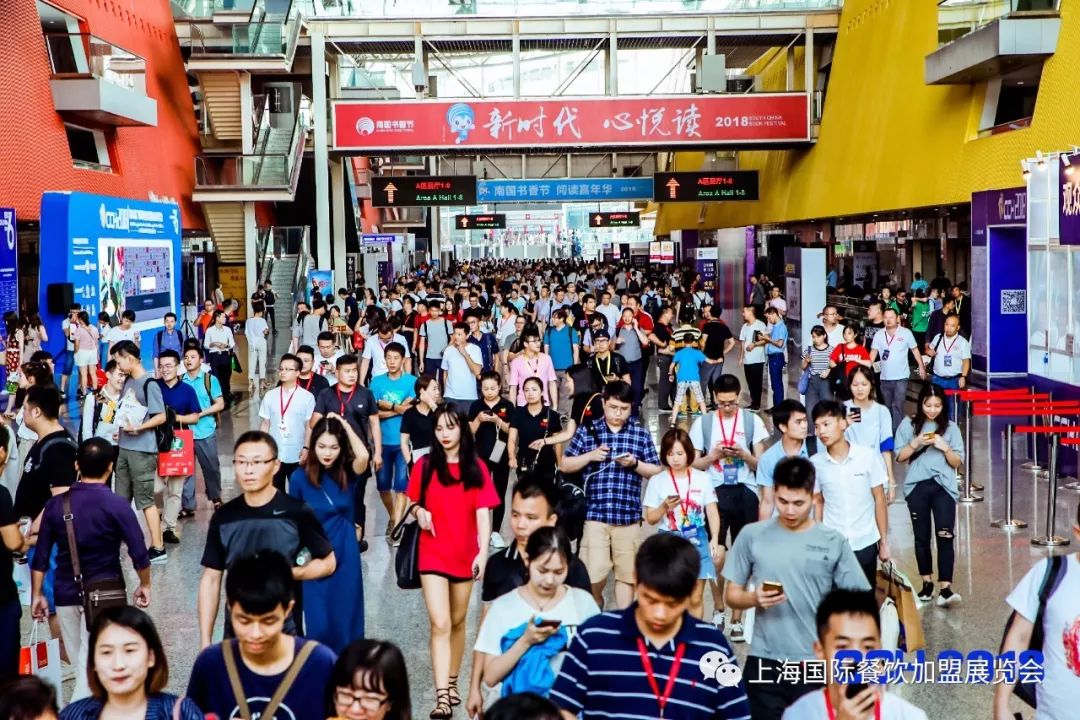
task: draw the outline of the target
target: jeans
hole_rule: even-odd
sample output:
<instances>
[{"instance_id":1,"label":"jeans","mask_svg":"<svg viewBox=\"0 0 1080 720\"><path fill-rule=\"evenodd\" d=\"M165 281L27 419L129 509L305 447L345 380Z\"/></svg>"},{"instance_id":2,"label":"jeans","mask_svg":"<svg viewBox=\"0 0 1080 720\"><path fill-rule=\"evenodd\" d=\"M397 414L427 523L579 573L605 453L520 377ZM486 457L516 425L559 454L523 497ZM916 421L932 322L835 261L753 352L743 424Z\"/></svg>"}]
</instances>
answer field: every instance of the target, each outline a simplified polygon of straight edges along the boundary
<instances>
[{"instance_id":1,"label":"jeans","mask_svg":"<svg viewBox=\"0 0 1080 720\"><path fill-rule=\"evenodd\" d=\"M382 445L382 464L378 471L376 478L376 484L378 492L396 492L401 493L405 491L408 483L408 469L400 445Z\"/></svg>"},{"instance_id":2,"label":"jeans","mask_svg":"<svg viewBox=\"0 0 1080 720\"><path fill-rule=\"evenodd\" d=\"M567 389L566 380L566 370L555 370L558 388L558 412L567 416L571 412L572 406L571 396Z\"/></svg>"},{"instance_id":3,"label":"jeans","mask_svg":"<svg viewBox=\"0 0 1080 720\"><path fill-rule=\"evenodd\" d=\"M934 375L931 381L944 389L960 389L959 375L947 377L943 377ZM956 396L948 396L946 404L947 415L948 419L959 423L958 415L959 411L958 400Z\"/></svg>"},{"instance_id":4,"label":"jeans","mask_svg":"<svg viewBox=\"0 0 1080 720\"><path fill-rule=\"evenodd\" d=\"M917 481L914 488L906 498L912 523L915 545L915 551L919 574L923 576L932 576L931 536L935 527L938 558L938 580L942 582L952 582L954 563L954 542L956 502L938 482L932 479Z\"/></svg>"},{"instance_id":5,"label":"jeans","mask_svg":"<svg viewBox=\"0 0 1080 720\"><path fill-rule=\"evenodd\" d=\"M424 373L432 376L438 379L440 375L440 371L442 360L441 358L436 358L424 357L423 368Z\"/></svg>"},{"instance_id":6,"label":"jeans","mask_svg":"<svg viewBox=\"0 0 1080 720\"><path fill-rule=\"evenodd\" d=\"M672 407L675 384L667 378L672 362L673 356L664 354L657 354L658 380L658 396L657 401L659 410L668 410Z\"/></svg>"},{"instance_id":7,"label":"jeans","mask_svg":"<svg viewBox=\"0 0 1080 720\"><path fill-rule=\"evenodd\" d=\"M812 374L809 380L809 384L805 396L805 406L808 417L812 417L813 408L822 400L829 400L833 398L833 394L827 379ZM814 435L812 421L809 428L809 434Z\"/></svg>"},{"instance_id":8,"label":"jeans","mask_svg":"<svg viewBox=\"0 0 1080 720\"><path fill-rule=\"evenodd\" d=\"M473 402L476 402L474 400L450 398L444 398L444 403L452 407L467 418Z\"/></svg>"},{"instance_id":9,"label":"jeans","mask_svg":"<svg viewBox=\"0 0 1080 720\"><path fill-rule=\"evenodd\" d=\"M710 405L712 396L711 385L713 381L724 373L724 362L714 363L705 362L700 365L700 382L702 391Z\"/></svg>"},{"instance_id":10,"label":"jeans","mask_svg":"<svg viewBox=\"0 0 1080 720\"><path fill-rule=\"evenodd\" d=\"M881 380L880 385L883 403L890 411L893 424L892 428L894 433L905 416L904 407L906 402L908 379L900 380Z\"/></svg>"},{"instance_id":11,"label":"jeans","mask_svg":"<svg viewBox=\"0 0 1080 720\"><path fill-rule=\"evenodd\" d=\"M746 658L744 675L752 720L781 720L784 710L804 695L822 687L818 684L811 684L801 681L781 681L781 669L785 663L779 660L767 659L751 655ZM796 678L806 678L805 665L803 670L795 675Z\"/></svg>"},{"instance_id":12,"label":"jeans","mask_svg":"<svg viewBox=\"0 0 1080 720\"><path fill-rule=\"evenodd\" d=\"M195 453L198 464L202 471L207 497L211 502L221 499L221 474L215 433L207 438L195 440ZM185 480L182 496L182 509L194 511L196 507L196 476L193 474Z\"/></svg>"},{"instance_id":13,"label":"jeans","mask_svg":"<svg viewBox=\"0 0 1080 720\"><path fill-rule=\"evenodd\" d=\"M761 397L762 393L765 363L745 363L743 367L751 402L750 409L755 410L761 410Z\"/></svg>"},{"instance_id":14,"label":"jeans","mask_svg":"<svg viewBox=\"0 0 1080 720\"><path fill-rule=\"evenodd\" d=\"M632 391L632 411L634 415L640 414L640 406L643 396L646 362L645 358L633 361L629 361L628 366L630 378L630 383Z\"/></svg>"},{"instance_id":15,"label":"jeans","mask_svg":"<svg viewBox=\"0 0 1080 720\"><path fill-rule=\"evenodd\" d=\"M7 680L14 678L19 674L19 666L21 642L20 622L22 613L22 607L19 599L15 598L5 605L0 606L0 684Z\"/></svg>"},{"instance_id":16,"label":"jeans","mask_svg":"<svg viewBox=\"0 0 1080 720\"><path fill-rule=\"evenodd\" d=\"M770 381L772 393L772 405L775 406L785 398L786 375L785 371L786 358L784 353L774 353L767 356L768 361Z\"/></svg>"}]
</instances>

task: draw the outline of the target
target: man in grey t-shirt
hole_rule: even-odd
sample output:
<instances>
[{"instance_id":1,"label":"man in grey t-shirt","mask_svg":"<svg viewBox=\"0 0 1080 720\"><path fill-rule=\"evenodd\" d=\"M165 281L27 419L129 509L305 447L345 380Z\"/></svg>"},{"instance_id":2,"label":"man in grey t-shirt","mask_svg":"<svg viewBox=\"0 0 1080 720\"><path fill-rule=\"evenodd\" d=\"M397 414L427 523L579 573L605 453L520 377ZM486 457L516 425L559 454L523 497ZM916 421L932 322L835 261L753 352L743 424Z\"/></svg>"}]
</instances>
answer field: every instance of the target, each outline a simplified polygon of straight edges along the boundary
<instances>
[{"instance_id":1,"label":"man in grey t-shirt","mask_svg":"<svg viewBox=\"0 0 1080 720\"><path fill-rule=\"evenodd\" d=\"M143 368L139 349L133 341L122 341L113 346L112 353L116 359L118 368L128 376L121 394L121 403L117 411L119 420L123 422L119 438L119 453L115 469L114 492L124 498L135 501L136 510L141 510L144 514L151 538L150 557L152 563L160 563L166 560L160 517L154 498L158 451L155 429L167 420L160 384ZM145 417L137 423L128 416L125 408L135 406L146 408Z\"/></svg>"},{"instance_id":2,"label":"man in grey t-shirt","mask_svg":"<svg viewBox=\"0 0 1080 720\"><path fill-rule=\"evenodd\" d=\"M801 696L821 686L781 679L780 671L785 661L814 660L813 644L817 638L816 611L822 599L833 589L870 590L869 585L847 541L841 533L816 522L813 517L813 495L816 484L814 466L805 458L793 457L780 460L774 471L774 503L779 515L771 519L747 525L734 543L723 569L727 585L725 600L734 609L757 608L753 636L744 672L747 678L752 717L756 720L780 720L785 709Z\"/></svg>"},{"instance_id":3,"label":"man in grey t-shirt","mask_svg":"<svg viewBox=\"0 0 1080 720\"><path fill-rule=\"evenodd\" d=\"M429 295L429 319L420 326L419 333L419 355L423 360L423 373L438 377L442 362L443 352L449 344L452 333L452 327L449 321L442 316L441 298Z\"/></svg>"},{"instance_id":4,"label":"man in grey t-shirt","mask_svg":"<svg viewBox=\"0 0 1080 720\"><path fill-rule=\"evenodd\" d=\"M306 345L314 348L317 346L318 336L325 326L323 319L326 312L326 306L324 302L320 300L315 300L312 304L312 311L303 318L301 325L300 345Z\"/></svg>"}]
</instances>

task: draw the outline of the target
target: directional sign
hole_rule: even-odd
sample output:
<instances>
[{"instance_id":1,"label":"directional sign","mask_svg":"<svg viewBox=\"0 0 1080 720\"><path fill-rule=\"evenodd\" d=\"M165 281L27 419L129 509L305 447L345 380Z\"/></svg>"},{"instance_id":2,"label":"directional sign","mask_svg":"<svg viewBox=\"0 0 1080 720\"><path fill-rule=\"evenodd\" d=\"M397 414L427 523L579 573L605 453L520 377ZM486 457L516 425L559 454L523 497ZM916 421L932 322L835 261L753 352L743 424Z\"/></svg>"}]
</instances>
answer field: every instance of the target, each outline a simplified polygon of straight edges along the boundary
<instances>
[{"instance_id":1,"label":"directional sign","mask_svg":"<svg viewBox=\"0 0 1080 720\"><path fill-rule=\"evenodd\" d=\"M656 173L653 178L653 199L658 202L748 201L759 200L758 171L717 171L715 172L690 172Z\"/></svg>"},{"instance_id":2,"label":"directional sign","mask_svg":"<svg viewBox=\"0 0 1080 720\"><path fill-rule=\"evenodd\" d=\"M589 213L589 226L594 228L617 227L640 227L640 212L634 211L632 212L597 212Z\"/></svg>"},{"instance_id":3,"label":"directional sign","mask_svg":"<svg viewBox=\"0 0 1080 720\"><path fill-rule=\"evenodd\" d=\"M504 229L507 227L505 214L479 214L475 215L455 215L455 228L462 230L475 230Z\"/></svg>"},{"instance_id":4,"label":"directional sign","mask_svg":"<svg viewBox=\"0 0 1080 720\"><path fill-rule=\"evenodd\" d=\"M372 190L371 196L373 205L377 207L387 207L465 205L476 205L477 185L475 176L376 176L371 178Z\"/></svg>"}]
</instances>

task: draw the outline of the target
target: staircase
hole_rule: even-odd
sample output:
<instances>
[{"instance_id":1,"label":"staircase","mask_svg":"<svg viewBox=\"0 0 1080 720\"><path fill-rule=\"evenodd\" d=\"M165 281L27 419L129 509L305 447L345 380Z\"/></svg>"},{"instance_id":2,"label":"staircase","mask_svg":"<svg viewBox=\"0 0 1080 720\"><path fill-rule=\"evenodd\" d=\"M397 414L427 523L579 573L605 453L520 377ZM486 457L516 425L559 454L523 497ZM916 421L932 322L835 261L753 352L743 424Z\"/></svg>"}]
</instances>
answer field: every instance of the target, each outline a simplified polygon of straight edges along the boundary
<instances>
[{"instance_id":1,"label":"staircase","mask_svg":"<svg viewBox=\"0 0 1080 720\"><path fill-rule=\"evenodd\" d=\"M270 279L273 288L281 303L278 307L287 303L291 314L294 301L292 297L293 285L298 259L298 255L284 255L274 260L271 270Z\"/></svg>"},{"instance_id":2,"label":"staircase","mask_svg":"<svg viewBox=\"0 0 1080 720\"><path fill-rule=\"evenodd\" d=\"M239 202L209 202L201 204L216 247L219 259L222 263L245 263L245 236L243 204Z\"/></svg>"},{"instance_id":3,"label":"staircase","mask_svg":"<svg viewBox=\"0 0 1080 720\"><path fill-rule=\"evenodd\" d=\"M234 140L238 141L242 139L242 121L239 77L233 72L199 73L199 81L202 88L209 117L211 133L219 140Z\"/></svg>"},{"instance_id":4,"label":"staircase","mask_svg":"<svg viewBox=\"0 0 1080 720\"><path fill-rule=\"evenodd\" d=\"M292 128L277 128L270 126L267 130L267 135L263 153L264 157L259 171L256 184L260 186L289 186L290 180L288 173L290 164L288 155L291 147L292 135Z\"/></svg>"}]
</instances>

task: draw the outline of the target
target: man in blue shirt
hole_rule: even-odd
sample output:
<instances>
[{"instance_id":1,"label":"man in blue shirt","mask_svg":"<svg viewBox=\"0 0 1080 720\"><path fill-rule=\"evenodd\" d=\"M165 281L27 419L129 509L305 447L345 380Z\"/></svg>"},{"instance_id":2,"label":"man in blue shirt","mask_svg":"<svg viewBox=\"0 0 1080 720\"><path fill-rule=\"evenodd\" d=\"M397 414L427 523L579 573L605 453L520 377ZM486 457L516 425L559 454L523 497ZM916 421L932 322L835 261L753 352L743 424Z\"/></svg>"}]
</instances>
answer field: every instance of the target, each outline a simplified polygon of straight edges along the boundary
<instances>
[{"instance_id":1,"label":"man in blue shirt","mask_svg":"<svg viewBox=\"0 0 1080 720\"><path fill-rule=\"evenodd\" d=\"M689 541L675 534L659 533L643 542L635 558L636 602L627 609L594 616L582 624L571 641L550 695L567 720L579 717L616 717L632 720L711 718L719 720L747 720L751 717L746 691L735 655L720 630L691 616L687 610L700 568L701 557Z\"/></svg>"},{"instance_id":2,"label":"man in blue shirt","mask_svg":"<svg viewBox=\"0 0 1080 720\"><path fill-rule=\"evenodd\" d=\"M656 447L648 430L631 417L632 391L629 384L619 379L604 385L603 396L604 417L578 428L564 454L560 469L567 474L582 472L586 480L587 506L585 527L580 547L598 605L603 605L602 595L608 576L615 570L615 606L621 608L628 607L633 598L635 579L633 559L640 545L642 516L641 481L662 471Z\"/></svg>"},{"instance_id":3,"label":"man in blue shirt","mask_svg":"<svg viewBox=\"0 0 1080 720\"><path fill-rule=\"evenodd\" d=\"M153 344L153 355L155 370L157 371L159 358L164 350L172 350L181 355L184 342L184 337L176 328L177 316L172 312L167 312L164 317L164 328L154 337Z\"/></svg>"},{"instance_id":4,"label":"man in blue shirt","mask_svg":"<svg viewBox=\"0 0 1080 720\"><path fill-rule=\"evenodd\" d=\"M165 407L172 410L175 414L177 423L187 426L195 425L202 417L202 411L195 390L181 380L178 374L180 363L180 355L172 349L161 352L157 360L162 396ZM181 507L181 499L186 475L164 477L163 539L165 543L178 544L180 539L176 531Z\"/></svg>"},{"instance_id":5,"label":"man in blue shirt","mask_svg":"<svg viewBox=\"0 0 1080 720\"><path fill-rule=\"evenodd\" d=\"M557 380L559 391L558 408L570 408L569 395L566 388L565 378L567 369L571 366L579 362L580 346L581 337L577 330L568 324L569 311L562 307L551 314L551 324L546 330L543 338L544 352L551 357Z\"/></svg>"},{"instance_id":6,"label":"man in blue shirt","mask_svg":"<svg viewBox=\"0 0 1080 720\"><path fill-rule=\"evenodd\" d=\"M769 331L769 337L765 346L774 406L783 400L785 396L786 377L784 371L786 360L788 336L788 330L778 309L771 306L764 311Z\"/></svg>"},{"instance_id":7,"label":"man in blue shirt","mask_svg":"<svg viewBox=\"0 0 1080 720\"><path fill-rule=\"evenodd\" d=\"M466 311L465 321L468 325L469 331L467 342L480 348L481 353L483 372L498 371L499 352L498 343L493 333L481 331L481 320L484 314L482 310L477 309Z\"/></svg>"},{"instance_id":8,"label":"man in blue shirt","mask_svg":"<svg viewBox=\"0 0 1080 720\"><path fill-rule=\"evenodd\" d=\"M772 408L771 413L775 427L780 433L780 438L760 456L756 473L756 480L762 492L758 520L767 520L774 515L774 474L777 464L786 457L802 457L808 459L817 453L817 442L815 437L808 437L809 421L805 407L799 401L792 399L785 399Z\"/></svg>"},{"instance_id":9,"label":"man in blue shirt","mask_svg":"<svg viewBox=\"0 0 1080 720\"><path fill-rule=\"evenodd\" d=\"M202 471L206 494L215 510L222 505L221 492L221 476L216 437L217 422L216 415L224 410L224 400L218 380L209 372L202 369L202 350L195 342L184 350L183 361L186 372L182 376L183 382L192 388L196 395L199 404L201 417L191 428L194 437L196 458ZM196 505L196 476L193 472L185 481L182 496L182 508L178 516L181 519L194 517Z\"/></svg>"},{"instance_id":10,"label":"man in blue shirt","mask_svg":"<svg viewBox=\"0 0 1080 720\"><path fill-rule=\"evenodd\" d=\"M392 342L383 349L387 372L372 379L370 389L376 400L382 438L382 461L376 475L377 489L389 516L388 529L392 529L400 519L408 504L405 492L408 481L408 470L401 448L401 432L402 416L412 405L415 398L415 385L417 378L413 375L401 372L406 350L400 343Z\"/></svg>"}]
</instances>

